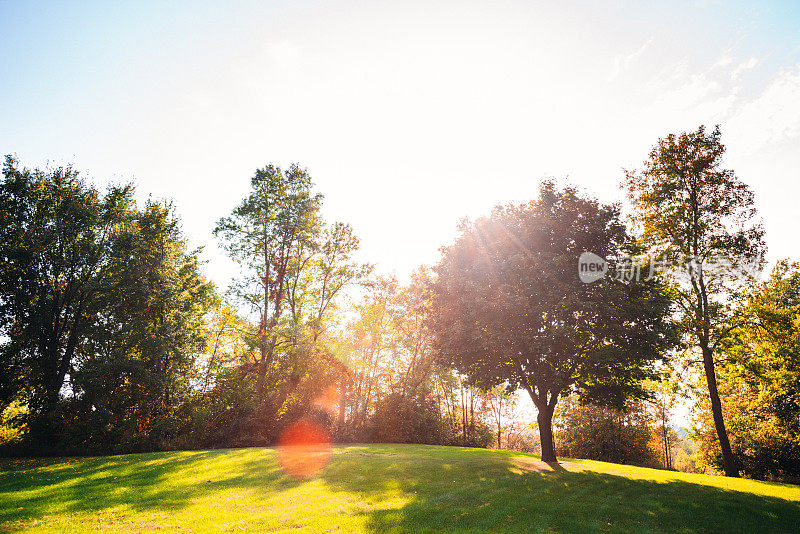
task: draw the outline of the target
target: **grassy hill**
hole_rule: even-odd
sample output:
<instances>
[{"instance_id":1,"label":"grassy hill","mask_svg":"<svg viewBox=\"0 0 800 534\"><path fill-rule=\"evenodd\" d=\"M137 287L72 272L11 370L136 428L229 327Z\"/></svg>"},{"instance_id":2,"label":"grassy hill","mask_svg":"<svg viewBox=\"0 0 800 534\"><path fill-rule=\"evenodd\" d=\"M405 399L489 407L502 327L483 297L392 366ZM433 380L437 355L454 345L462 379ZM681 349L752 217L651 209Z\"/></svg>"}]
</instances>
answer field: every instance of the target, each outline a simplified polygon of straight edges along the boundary
<instances>
[{"instance_id":1,"label":"grassy hill","mask_svg":"<svg viewBox=\"0 0 800 534\"><path fill-rule=\"evenodd\" d=\"M275 450L267 448L161 453L75 459L46 459L0 460L0 531L210 531L219 532L270 531L348 532L355 531L535 531L800 532L800 486L786 485L653 470L592 461L570 460L553 467L530 455L515 452L414 445L354 445L334 448L331 463L315 478L301 481L285 476L278 463Z\"/></svg>"}]
</instances>

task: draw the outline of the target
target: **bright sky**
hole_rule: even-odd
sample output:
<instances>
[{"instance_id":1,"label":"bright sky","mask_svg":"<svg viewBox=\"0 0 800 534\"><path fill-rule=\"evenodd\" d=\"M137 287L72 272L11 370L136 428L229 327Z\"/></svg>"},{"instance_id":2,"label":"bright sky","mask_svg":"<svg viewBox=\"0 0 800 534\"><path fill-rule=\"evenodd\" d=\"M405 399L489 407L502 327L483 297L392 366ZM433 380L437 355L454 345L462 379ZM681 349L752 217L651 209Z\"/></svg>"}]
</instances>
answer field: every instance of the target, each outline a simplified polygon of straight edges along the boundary
<instances>
[{"instance_id":1,"label":"bright sky","mask_svg":"<svg viewBox=\"0 0 800 534\"><path fill-rule=\"evenodd\" d=\"M529 201L543 177L565 178L608 201L620 200L621 168L639 165L659 135L721 123L730 166L755 190L772 258L800 256L797 221L800 168L800 7L792 3L730 2L531 2L221 2L215 6L195 2L67 3L0 2L0 152L17 154L25 166L72 162L100 182L134 180L142 196L174 198L192 245L207 245L208 271L223 287L230 272L210 234L216 220L228 212L246 192L253 171L271 161L284 166L295 160L308 168L326 199L326 216L352 223L363 242L362 258L404 278L415 266L436 261L438 248L453 238L460 217L486 214L495 203Z\"/></svg>"}]
</instances>

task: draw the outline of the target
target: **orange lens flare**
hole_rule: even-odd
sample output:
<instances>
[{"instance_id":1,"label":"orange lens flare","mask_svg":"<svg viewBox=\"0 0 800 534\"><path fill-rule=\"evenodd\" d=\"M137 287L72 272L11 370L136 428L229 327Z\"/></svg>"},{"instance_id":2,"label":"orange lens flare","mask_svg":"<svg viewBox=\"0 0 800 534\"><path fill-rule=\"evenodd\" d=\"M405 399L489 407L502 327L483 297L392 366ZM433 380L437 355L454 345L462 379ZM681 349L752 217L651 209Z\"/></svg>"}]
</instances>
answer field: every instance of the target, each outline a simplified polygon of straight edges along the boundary
<instances>
[{"instance_id":1,"label":"orange lens flare","mask_svg":"<svg viewBox=\"0 0 800 534\"><path fill-rule=\"evenodd\" d=\"M277 449L279 463L282 469L290 476L296 479L307 479L321 471L329 462L332 454L330 436L323 428L311 421L302 419L288 426L280 436Z\"/></svg>"}]
</instances>

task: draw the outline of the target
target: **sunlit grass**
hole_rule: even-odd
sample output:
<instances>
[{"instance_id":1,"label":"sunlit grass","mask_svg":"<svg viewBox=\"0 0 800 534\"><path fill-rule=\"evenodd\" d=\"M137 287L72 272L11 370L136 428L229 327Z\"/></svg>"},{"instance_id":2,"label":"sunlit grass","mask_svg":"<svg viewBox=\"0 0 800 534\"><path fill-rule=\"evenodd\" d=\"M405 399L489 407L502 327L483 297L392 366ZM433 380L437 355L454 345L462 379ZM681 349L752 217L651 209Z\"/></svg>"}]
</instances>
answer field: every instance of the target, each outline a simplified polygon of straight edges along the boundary
<instances>
[{"instance_id":1,"label":"sunlit grass","mask_svg":"<svg viewBox=\"0 0 800 534\"><path fill-rule=\"evenodd\" d=\"M781 532L800 532L800 487L796 486L654 470L574 459L552 467L533 456L514 452L413 445L355 445L335 448L331 463L315 478L298 481L282 474L274 449L263 448L146 454L78 459L0 460L0 531L138 531L142 530L238 532L245 531L464 531L546 531Z\"/></svg>"}]
</instances>

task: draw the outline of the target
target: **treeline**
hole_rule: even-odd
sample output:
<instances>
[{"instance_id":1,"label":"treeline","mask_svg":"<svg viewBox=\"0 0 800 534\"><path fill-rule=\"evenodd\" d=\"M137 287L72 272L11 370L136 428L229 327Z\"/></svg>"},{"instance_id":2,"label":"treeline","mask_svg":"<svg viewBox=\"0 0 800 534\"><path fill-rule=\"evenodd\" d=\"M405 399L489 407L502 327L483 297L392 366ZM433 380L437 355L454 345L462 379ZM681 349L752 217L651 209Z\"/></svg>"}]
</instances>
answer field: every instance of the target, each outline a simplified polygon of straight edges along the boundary
<instances>
[{"instance_id":1,"label":"treeline","mask_svg":"<svg viewBox=\"0 0 800 534\"><path fill-rule=\"evenodd\" d=\"M353 260L359 242L347 224L325 222L320 215L322 200L305 171L294 165L285 171L270 165L254 174L251 193L214 230L224 248L240 266L240 275L223 296L200 272L198 251L188 251L173 206L152 201L137 206L132 185L114 186L101 192L70 167L30 171L9 156L5 161L0 189L2 276L0 291L3 341L0 380L5 454L83 454L273 444L287 424L310 417L336 440L416 442L484 446L494 438L474 408L459 404L468 386L435 361L424 321L428 302L425 274L420 273L408 287L372 274L372 267ZM356 302L345 293L353 289L362 295Z\"/></svg>"},{"instance_id":2,"label":"treeline","mask_svg":"<svg viewBox=\"0 0 800 534\"><path fill-rule=\"evenodd\" d=\"M0 365L0 398L12 431L23 434L22 451L69 452L125 450L153 447L158 443L151 436L168 434L183 425L182 402L192 394L194 356L204 349L203 326L205 314L216 304L213 286L201 276L196 251L187 251L171 205L152 201L137 207L131 186L113 187L102 193L80 177L70 166L46 172L19 168L16 159L6 157L0 191L0 318L3 338Z\"/></svg>"},{"instance_id":3,"label":"treeline","mask_svg":"<svg viewBox=\"0 0 800 534\"><path fill-rule=\"evenodd\" d=\"M173 206L164 202L135 203L132 186L113 186L101 192L70 167L31 171L7 156L0 186L0 393L2 450L7 454L79 454L274 444L291 423L306 420L340 442L405 442L539 450L547 462L563 455L673 468L688 446L669 424L670 411L681 394L696 399L693 434L699 456L693 467L764 478L791 479L800 475L800 266L787 260L778 264L766 280L757 279L765 248L750 189L720 164L724 151L719 132L702 129L659 140L640 170L628 172L625 182L632 217L573 188L542 182L538 197L525 204L497 207L489 216L462 224L458 238L443 250L439 264L419 269L404 286L356 259L359 242L350 225L322 219L322 200L305 168L269 165L255 172L248 195L215 227L215 239L239 266L239 277L223 292L202 276L198 250L188 250ZM599 276L586 280L578 270L586 252L602 262ZM535 422L520 417L518 391L531 400L538 414Z\"/></svg>"}]
</instances>

